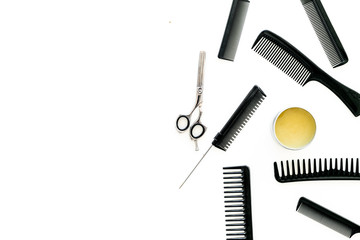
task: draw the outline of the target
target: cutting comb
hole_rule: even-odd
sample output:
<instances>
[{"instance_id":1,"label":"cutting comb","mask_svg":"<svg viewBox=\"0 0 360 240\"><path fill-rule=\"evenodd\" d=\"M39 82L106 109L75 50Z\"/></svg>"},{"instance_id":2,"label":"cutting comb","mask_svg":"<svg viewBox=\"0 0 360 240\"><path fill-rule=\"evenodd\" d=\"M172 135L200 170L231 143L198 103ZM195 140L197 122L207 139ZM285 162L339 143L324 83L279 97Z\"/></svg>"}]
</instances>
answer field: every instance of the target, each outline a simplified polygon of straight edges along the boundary
<instances>
[{"instance_id":1,"label":"cutting comb","mask_svg":"<svg viewBox=\"0 0 360 240\"><path fill-rule=\"evenodd\" d=\"M295 162L293 159L290 164L288 160L284 165L283 161L280 162L281 176L280 174L278 164L274 161L274 171L275 179L279 182L283 183L301 181L326 180L360 180L359 163L359 159L352 159L345 158L347 159L340 158L340 162L336 157L333 162L333 158L327 159L314 159L313 160L309 159L300 161L299 159Z\"/></svg>"},{"instance_id":2,"label":"cutting comb","mask_svg":"<svg viewBox=\"0 0 360 240\"><path fill-rule=\"evenodd\" d=\"M250 176L250 172L248 166L238 166L234 167L223 167L225 204L226 233L226 239L230 240L241 239L252 240L253 238L252 224L251 203Z\"/></svg>"},{"instance_id":3,"label":"cutting comb","mask_svg":"<svg viewBox=\"0 0 360 240\"><path fill-rule=\"evenodd\" d=\"M360 94L342 84L330 76L316 65L302 53L289 43L275 34L269 31L264 31L260 33L253 46L253 50L276 66L302 86L306 85L309 81L317 81L332 91L349 109L356 117L360 115Z\"/></svg>"},{"instance_id":4,"label":"cutting comb","mask_svg":"<svg viewBox=\"0 0 360 240\"><path fill-rule=\"evenodd\" d=\"M190 173L180 187L181 188L197 167L209 151L213 145L214 146L224 151L226 151L237 136L260 105L266 96L264 92L259 87L255 85L250 91L224 126L218 134L214 138L212 144L202 157L197 164Z\"/></svg>"},{"instance_id":5,"label":"cutting comb","mask_svg":"<svg viewBox=\"0 0 360 240\"><path fill-rule=\"evenodd\" d=\"M304 197L301 197L298 202L296 209L296 211L312 219L333 230L349 238L360 232L360 226L351 221L324 207Z\"/></svg>"},{"instance_id":6,"label":"cutting comb","mask_svg":"<svg viewBox=\"0 0 360 240\"><path fill-rule=\"evenodd\" d=\"M333 68L340 66L348 62L348 58L346 53L339 39L335 30L332 25L330 20L320 0L301 0L303 6L323 48Z\"/></svg>"}]
</instances>

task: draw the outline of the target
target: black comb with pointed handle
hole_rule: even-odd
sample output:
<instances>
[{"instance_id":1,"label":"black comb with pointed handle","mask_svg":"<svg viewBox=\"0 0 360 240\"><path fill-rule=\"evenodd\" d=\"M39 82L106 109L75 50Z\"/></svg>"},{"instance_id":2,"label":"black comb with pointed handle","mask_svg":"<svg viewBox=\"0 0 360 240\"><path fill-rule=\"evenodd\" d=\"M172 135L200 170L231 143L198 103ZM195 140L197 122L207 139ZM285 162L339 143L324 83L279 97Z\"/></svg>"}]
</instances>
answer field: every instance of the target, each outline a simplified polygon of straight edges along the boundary
<instances>
[{"instance_id":1,"label":"black comb with pointed handle","mask_svg":"<svg viewBox=\"0 0 360 240\"><path fill-rule=\"evenodd\" d=\"M227 150L248 121L266 97L265 93L256 84L250 91L235 111L221 130L214 138L212 144L195 166L188 176L180 186L179 189L181 188L194 171L212 147L212 145L224 151Z\"/></svg>"},{"instance_id":2,"label":"black comb with pointed handle","mask_svg":"<svg viewBox=\"0 0 360 240\"><path fill-rule=\"evenodd\" d=\"M327 87L330 90L341 100L356 117L360 115L360 94L339 82L330 76L316 65L296 48L276 34L266 30L260 33L255 42L252 49L284 72L302 86L306 85L309 81L316 81Z\"/></svg>"},{"instance_id":3,"label":"black comb with pointed handle","mask_svg":"<svg viewBox=\"0 0 360 240\"><path fill-rule=\"evenodd\" d=\"M280 172L278 165L275 161L274 163L274 175L276 180L281 183L304 181L327 180L360 180L359 162L359 158L343 159L344 158L336 159L323 159L313 159L292 161L290 163L288 160L284 163L282 160L280 163Z\"/></svg>"}]
</instances>

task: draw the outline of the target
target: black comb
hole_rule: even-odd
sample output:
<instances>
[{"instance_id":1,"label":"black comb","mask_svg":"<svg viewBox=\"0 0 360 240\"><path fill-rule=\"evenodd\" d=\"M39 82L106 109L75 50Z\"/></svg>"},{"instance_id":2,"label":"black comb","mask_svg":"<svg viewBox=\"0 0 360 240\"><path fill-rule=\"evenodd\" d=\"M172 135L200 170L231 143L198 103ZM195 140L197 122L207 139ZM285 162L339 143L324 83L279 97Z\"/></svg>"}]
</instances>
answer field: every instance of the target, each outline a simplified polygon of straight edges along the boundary
<instances>
[{"instance_id":1,"label":"black comb","mask_svg":"<svg viewBox=\"0 0 360 240\"><path fill-rule=\"evenodd\" d=\"M333 68L340 66L348 62L348 58L346 53L339 39L335 30L332 25L330 20L320 0L301 0L303 6L317 35L318 38L329 60Z\"/></svg>"},{"instance_id":2,"label":"black comb","mask_svg":"<svg viewBox=\"0 0 360 240\"><path fill-rule=\"evenodd\" d=\"M360 226L331 211L308 199L303 197L301 197L298 202L296 210L300 213L324 225L328 227L349 238L351 238L355 234L360 232Z\"/></svg>"},{"instance_id":3,"label":"black comb","mask_svg":"<svg viewBox=\"0 0 360 240\"><path fill-rule=\"evenodd\" d=\"M211 146L205 153L193 169L185 180L180 187L181 188L209 151L213 145L214 146L224 151L226 151L239 133L251 117L262 102L266 96L264 92L259 87L255 85L250 91L224 126L219 133L215 136Z\"/></svg>"},{"instance_id":4,"label":"black comb","mask_svg":"<svg viewBox=\"0 0 360 240\"><path fill-rule=\"evenodd\" d=\"M296 163L293 159L290 163L288 160L284 163L283 161L280 162L281 176L279 171L278 164L274 161L274 172L275 178L278 182L283 183L301 181L326 180L360 180L359 163L359 159L357 158L346 159L340 158L339 161L336 157L333 162L333 158L328 159L319 159L297 160Z\"/></svg>"},{"instance_id":5,"label":"black comb","mask_svg":"<svg viewBox=\"0 0 360 240\"><path fill-rule=\"evenodd\" d=\"M212 143L214 146L222 150L226 151L231 144L235 139L256 110L265 98L266 96L264 92L257 86L255 85L242 102L227 122L221 130L215 137Z\"/></svg>"},{"instance_id":6,"label":"black comb","mask_svg":"<svg viewBox=\"0 0 360 240\"><path fill-rule=\"evenodd\" d=\"M264 31L259 34L252 48L260 55L276 66L297 82L302 86L311 81L317 81L325 86L333 92L349 109L356 117L360 115L360 94L342 84L330 76L316 65L309 59L293 46L285 40L270 31Z\"/></svg>"},{"instance_id":7,"label":"black comb","mask_svg":"<svg viewBox=\"0 0 360 240\"><path fill-rule=\"evenodd\" d=\"M226 233L227 238L226 239L230 240L241 239L252 240L253 238L252 224L251 203L250 176L250 172L248 166L238 166L234 167L223 167L225 204Z\"/></svg>"}]
</instances>

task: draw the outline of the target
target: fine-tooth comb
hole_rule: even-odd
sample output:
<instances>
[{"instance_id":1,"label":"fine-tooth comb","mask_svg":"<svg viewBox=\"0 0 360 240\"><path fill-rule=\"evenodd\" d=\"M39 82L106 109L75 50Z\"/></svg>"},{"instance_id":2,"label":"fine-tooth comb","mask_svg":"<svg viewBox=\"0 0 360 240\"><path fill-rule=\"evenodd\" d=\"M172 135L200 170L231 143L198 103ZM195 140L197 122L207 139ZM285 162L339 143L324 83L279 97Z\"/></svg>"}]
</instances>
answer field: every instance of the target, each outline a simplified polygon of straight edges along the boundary
<instances>
[{"instance_id":1,"label":"fine-tooth comb","mask_svg":"<svg viewBox=\"0 0 360 240\"><path fill-rule=\"evenodd\" d=\"M261 88L255 85L250 91L238 107L218 134L215 136L211 146L209 148L198 162L179 188L181 188L197 167L204 158L211 148L213 146L214 146L224 151L226 151L248 121L265 98L266 97L265 93L261 89Z\"/></svg>"},{"instance_id":2,"label":"fine-tooth comb","mask_svg":"<svg viewBox=\"0 0 360 240\"><path fill-rule=\"evenodd\" d=\"M304 197L301 197L298 202L296 209L296 211L316 221L349 238L358 233L360 233L360 226L341 216L308 199Z\"/></svg>"},{"instance_id":3,"label":"fine-tooth comb","mask_svg":"<svg viewBox=\"0 0 360 240\"><path fill-rule=\"evenodd\" d=\"M317 81L325 86L333 92L349 109L356 117L360 115L360 94L342 84L330 76L316 65L292 45L277 35L269 31L264 31L259 34L252 48L260 55L276 66L302 86L313 80L313 81Z\"/></svg>"},{"instance_id":4,"label":"fine-tooth comb","mask_svg":"<svg viewBox=\"0 0 360 240\"><path fill-rule=\"evenodd\" d=\"M340 41L322 4L320 0L301 0L303 6L317 35L318 38L329 60L333 68L340 66L348 62L348 58L346 53Z\"/></svg>"},{"instance_id":5,"label":"fine-tooth comb","mask_svg":"<svg viewBox=\"0 0 360 240\"><path fill-rule=\"evenodd\" d=\"M321 159L321 158L317 161L316 159L310 160L312 159L305 160L304 158L301 162L299 159L295 162L293 159L290 164L288 160L287 160L285 165L283 161L280 162L281 176L280 174L278 164L274 161L274 174L275 178L278 182L283 183L301 181L326 180L360 180L359 163L359 158L353 159L354 158L348 159L347 157L344 161L342 157L339 162L337 158L333 159Z\"/></svg>"},{"instance_id":6,"label":"fine-tooth comb","mask_svg":"<svg viewBox=\"0 0 360 240\"><path fill-rule=\"evenodd\" d=\"M225 205L226 233L227 239L230 240L241 239L252 240L253 238L252 224L251 205L250 178L250 172L248 166L238 166L234 167L223 167L224 183Z\"/></svg>"}]
</instances>

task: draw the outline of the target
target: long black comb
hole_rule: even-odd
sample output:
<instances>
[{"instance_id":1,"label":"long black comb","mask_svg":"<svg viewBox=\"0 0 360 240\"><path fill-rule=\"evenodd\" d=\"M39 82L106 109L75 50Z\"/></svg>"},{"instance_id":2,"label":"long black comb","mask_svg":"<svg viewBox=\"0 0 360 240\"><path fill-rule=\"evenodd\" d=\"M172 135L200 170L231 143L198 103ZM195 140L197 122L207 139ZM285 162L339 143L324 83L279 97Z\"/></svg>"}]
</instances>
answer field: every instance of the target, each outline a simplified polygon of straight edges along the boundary
<instances>
[{"instance_id":1,"label":"long black comb","mask_svg":"<svg viewBox=\"0 0 360 240\"><path fill-rule=\"evenodd\" d=\"M250 91L227 122L221 130L215 137L212 144L187 177L184 181L180 187L181 188L197 167L209 151L213 145L214 146L224 151L226 151L239 133L243 128L248 121L265 98L266 96L264 92L259 87L255 85Z\"/></svg>"},{"instance_id":2,"label":"long black comb","mask_svg":"<svg viewBox=\"0 0 360 240\"><path fill-rule=\"evenodd\" d=\"M316 65L303 54L288 42L277 35L269 31L264 31L260 33L253 46L253 50L283 71L285 73L292 78L302 86L311 81L317 81L332 91L349 109L356 117L360 115L360 94L342 84L330 76Z\"/></svg>"},{"instance_id":3,"label":"long black comb","mask_svg":"<svg viewBox=\"0 0 360 240\"><path fill-rule=\"evenodd\" d=\"M359 163L359 159L357 158L346 159L340 158L339 161L336 157L334 160L332 158L328 159L323 159L313 159L292 161L280 162L280 172L278 165L275 161L274 164L274 174L275 178L278 182L283 183L301 181L326 180L360 180Z\"/></svg>"},{"instance_id":4,"label":"long black comb","mask_svg":"<svg viewBox=\"0 0 360 240\"><path fill-rule=\"evenodd\" d=\"M340 66L348 62L348 58L346 53L335 30L332 25L328 16L320 0L301 0L303 6L323 48L333 68Z\"/></svg>"},{"instance_id":5,"label":"long black comb","mask_svg":"<svg viewBox=\"0 0 360 240\"><path fill-rule=\"evenodd\" d=\"M224 167L223 170L225 205L226 236L228 240L242 239L247 240L252 240L253 238L252 222L251 201L250 176L250 172L248 166L236 166L234 167Z\"/></svg>"}]
</instances>

